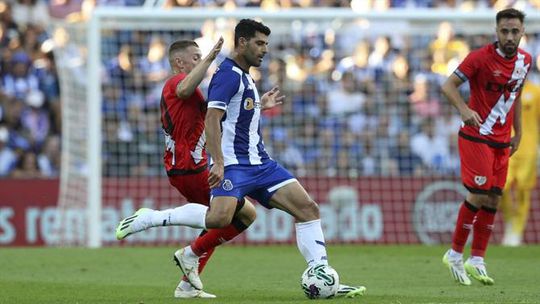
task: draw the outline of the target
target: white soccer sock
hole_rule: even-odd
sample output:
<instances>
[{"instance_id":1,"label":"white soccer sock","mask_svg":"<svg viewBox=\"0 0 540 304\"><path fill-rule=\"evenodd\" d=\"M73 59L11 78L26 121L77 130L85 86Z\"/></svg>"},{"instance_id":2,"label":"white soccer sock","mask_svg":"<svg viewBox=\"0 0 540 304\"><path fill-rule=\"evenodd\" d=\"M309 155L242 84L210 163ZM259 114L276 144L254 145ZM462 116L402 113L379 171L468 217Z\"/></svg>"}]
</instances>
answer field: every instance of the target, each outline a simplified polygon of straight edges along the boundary
<instances>
[{"instance_id":1,"label":"white soccer sock","mask_svg":"<svg viewBox=\"0 0 540 304\"><path fill-rule=\"evenodd\" d=\"M304 257L309 266L316 264L328 264L327 256L324 238L321 225L321 219L300 223L296 223L296 233L297 245L301 253Z\"/></svg>"},{"instance_id":2,"label":"white soccer sock","mask_svg":"<svg viewBox=\"0 0 540 304\"><path fill-rule=\"evenodd\" d=\"M469 259L471 263L475 264L484 263L484 258L479 256L471 256Z\"/></svg>"},{"instance_id":3,"label":"white soccer sock","mask_svg":"<svg viewBox=\"0 0 540 304\"><path fill-rule=\"evenodd\" d=\"M199 204L193 203L189 203L182 206L173 209L169 209L161 211L155 209L150 216L152 226L164 226L177 225L188 226L194 228L199 228L206 229L205 220L206 214L209 207Z\"/></svg>"},{"instance_id":4,"label":"white soccer sock","mask_svg":"<svg viewBox=\"0 0 540 304\"><path fill-rule=\"evenodd\" d=\"M183 280L182 280L178 286L181 290L186 291L190 291L194 289L192 285L190 283Z\"/></svg>"},{"instance_id":5,"label":"white soccer sock","mask_svg":"<svg viewBox=\"0 0 540 304\"><path fill-rule=\"evenodd\" d=\"M463 254L453 250L454 249L450 249L449 252L448 256L452 259L461 259L463 258Z\"/></svg>"},{"instance_id":6,"label":"white soccer sock","mask_svg":"<svg viewBox=\"0 0 540 304\"><path fill-rule=\"evenodd\" d=\"M190 245L185 247L184 248L184 255L191 258L197 258L200 257L196 255L193 251Z\"/></svg>"}]
</instances>

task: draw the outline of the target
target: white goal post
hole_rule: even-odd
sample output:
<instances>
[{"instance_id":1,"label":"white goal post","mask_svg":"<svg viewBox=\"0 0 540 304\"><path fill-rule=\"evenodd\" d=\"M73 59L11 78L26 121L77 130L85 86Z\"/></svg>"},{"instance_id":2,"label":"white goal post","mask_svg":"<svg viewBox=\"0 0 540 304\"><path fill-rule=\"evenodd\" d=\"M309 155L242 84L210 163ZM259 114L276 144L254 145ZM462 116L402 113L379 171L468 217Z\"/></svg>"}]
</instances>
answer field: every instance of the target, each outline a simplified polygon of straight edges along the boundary
<instances>
[{"instance_id":1,"label":"white goal post","mask_svg":"<svg viewBox=\"0 0 540 304\"><path fill-rule=\"evenodd\" d=\"M153 191L152 185L144 186L146 182L151 182L152 174L123 171L122 157L135 158L134 163L145 162L145 167L136 172L164 172L158 163L145 159L151 152L142 155L120 154L145 149L159 148L153 152L160 157L162 152L159 138L149 131L146 135L152 143L145 145L141 144L135 148L126 140L119 144L115 157L119 158L119 167L111 169L113 173L104 172L104 157L109 158L104 151L108 132L129 138L133 135L131 131L122 129L123 118L108 126L110 120L104 120L104 86L107 94L113 94L117 88L108 86L117 80L104 76L104 63L115 55L116 48L109 45L110 41L132 45L132 51L143 46L137 45L137 37L126 33L130 31L167 32L170 38L176 30L183 33L180 37L188 37L200 32L207 20L212 20L224 27L231 26L226 20L238 20L244 18L259 18L272 28L271 44L274 38L286 46L289 39L296 39L295 31L340 32L352 33L354 28L358 37L372 37L376 35L434 35L440 22L447 21L452 24L456 33L467 34L494 34L495 11L485 10L467 12L445 9L435 10L425 9L358 12L349 9L321 8L268 11L245 8L232 10L199 8L173 9L167 10L144 7L96 7L89 20L84 22L59 22L55 24L56 45L55 54L61 83L63 124L62 135L62 161L59 206L62 221L59 227L59 244L75 246L100 247L104 244L104 233L112 232L104 228L104 221L114 222L117 218L105 218L102 207L105 193L103 180L110 175L138 178L136 185L128 189L120 189L122 182L117 181L108 186L107 191ZM540 11L527 12L526 29L530 32L540 32ZM153 110L145 114L149 120L130 123L141 125L150 124L161 125Z\"/></svg>"}]
</instances>

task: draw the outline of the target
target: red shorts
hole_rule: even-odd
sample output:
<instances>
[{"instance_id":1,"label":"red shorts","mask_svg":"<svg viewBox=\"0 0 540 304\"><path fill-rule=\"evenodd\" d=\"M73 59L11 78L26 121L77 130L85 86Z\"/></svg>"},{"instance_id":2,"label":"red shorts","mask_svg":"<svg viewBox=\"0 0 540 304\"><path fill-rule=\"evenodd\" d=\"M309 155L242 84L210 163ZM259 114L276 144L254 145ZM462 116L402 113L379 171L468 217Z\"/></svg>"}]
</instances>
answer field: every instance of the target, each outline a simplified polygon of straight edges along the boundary
<instances>
[{"instance_id":1,"label":"red shorts","mask_svg":"<svg viewBox=\"0 0 540 304\"><path fill-rule=\"evenodd\" d=\"M179 175L169 176L169 180L170 184L174 187L186 198L188 202L201 204L209 206L210 198L210 190L208 182L208 169L196 174Z\"/></svg>"},{"instance_id":2,"label":"red shorts","mask_svg":"<svg viewBox=\"0 0 540 304\"><path fill-rule=\"evenodd\" d=\"M510 148L497 148L487 145L489 144L472 141L459 136L458 143L461 162L461 176L464 186L472 193L483 194L487 194L491 193L501 195L506 182L509 160Z\"/></svg>"}]
</instances>

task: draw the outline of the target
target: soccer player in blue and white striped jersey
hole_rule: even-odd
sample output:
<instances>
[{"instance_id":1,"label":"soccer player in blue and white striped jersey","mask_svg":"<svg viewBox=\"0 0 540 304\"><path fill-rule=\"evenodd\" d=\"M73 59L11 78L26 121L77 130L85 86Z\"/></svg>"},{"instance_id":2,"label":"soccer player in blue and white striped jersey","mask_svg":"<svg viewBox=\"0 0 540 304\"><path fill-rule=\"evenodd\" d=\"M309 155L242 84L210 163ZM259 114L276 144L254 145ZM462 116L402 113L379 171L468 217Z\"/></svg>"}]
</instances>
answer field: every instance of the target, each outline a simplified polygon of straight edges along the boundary
<instances>
[{"instance_id":1,"label":"soccer player in blue and white striped jersey","mask_svg":"<svg viewBox=\"0 0 540 304\"><path fill-rule=\"evenodd\" d=\"M212 195L211 206L205 217L206 228L217 228L229 225L234 215L237 202L246 196L250 196L267 208L277 208L285 211L295 218L297 244L308 265L328 264L325 241L322 230L318 205L310 197L304 188L286 169L270 158L265 149L259 123L263 103L266 106L281 103L285 97L280 95L279 88L274 88L260 97L249 71L251 66L259 67L268 49L270 29L261 23L250 19L242 19L235 28L235 47L231 58L225 60L213 76L208 91L208 109L205 121L207 149L213 161L209 176L209 183ZM337 294L351 297L365 293L365 287L353 287L342 285Z\"/></svg>"}]
</instances>

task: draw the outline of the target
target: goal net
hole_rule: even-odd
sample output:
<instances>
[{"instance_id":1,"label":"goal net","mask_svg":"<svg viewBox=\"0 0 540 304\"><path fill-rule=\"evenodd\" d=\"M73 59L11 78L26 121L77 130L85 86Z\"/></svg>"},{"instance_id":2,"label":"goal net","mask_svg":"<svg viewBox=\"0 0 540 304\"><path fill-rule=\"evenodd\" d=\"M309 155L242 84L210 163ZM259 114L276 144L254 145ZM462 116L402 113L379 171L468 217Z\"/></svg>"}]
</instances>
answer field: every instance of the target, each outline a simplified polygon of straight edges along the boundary
<instances>
[{"instance_id":1,"label":"goal net","mask_svg":"<svg viewBox=\"0 0 540 304\"><path fill-rule=\"evenodd\" d=\"M350 243L421 243L432 244L449 242L458 206L467 192L460 183L456 135L460 121L458 114L441 95L440 85L469 51L494 40L494 11L463 12L447 10L395 10L367 13L341 9L292 9L280 11L266 11L255 9L220 10L214 9L156 9L122 8L97 8L89 21L58 23L54 33L62 93L63 133L60 208L62 221L58 228L61 244L96 247L115 244L114 229L119 220L143 206L162 209L180 205L186 202L169 184L162 163L164 137L161 128L159 103L162 86L170 75L167 54L168 44L179 39L195 39L205 55L221 35L226 40L219 62L231 52L234 24L243 17L260 19L271 28L269 51L261 67L251 71L261 93L277 85L288 98L283 107L263 113L263 135L270 154L297 176L320 205L326 238L331 242ZM236 241L247 243L288 243L294 241L294 222L287 214L258 206L258 220ZM127 243L164 244L190 241L198 232L182 226L150 230L130 238ZM529 242L540 242L540 205L534 203L525 239ZM540 33L539 15L527 16L526 28L529 33ZM529 49L540 42L534 35L528 35L525 47ZM499 219L494 238L498 242L502 235L502 226ZM201 86L206 93L207 78Z\"/></svg>"}]
</instances>

